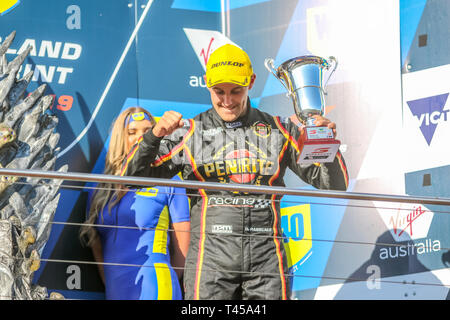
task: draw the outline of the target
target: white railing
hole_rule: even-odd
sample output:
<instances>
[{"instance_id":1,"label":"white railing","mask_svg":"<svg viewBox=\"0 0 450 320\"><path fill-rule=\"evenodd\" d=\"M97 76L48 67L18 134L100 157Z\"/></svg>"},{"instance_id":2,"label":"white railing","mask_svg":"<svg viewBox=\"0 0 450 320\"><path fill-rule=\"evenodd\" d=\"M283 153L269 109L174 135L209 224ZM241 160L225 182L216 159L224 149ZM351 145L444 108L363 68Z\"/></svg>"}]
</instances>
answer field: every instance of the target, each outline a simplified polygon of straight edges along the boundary
<instances>
[{"instance_id":1,"label":"white railing","mask_svg":"<svg viewBox=\"0 0 450 320\"><path fill-rule=\"evenodd\" d=\"M244 184L227 184L215 182L203 182L186 180L182 181L169 179L122 176L99 174L68 172L62 172L22 169L16 169L0 168L0 176L11 176L37 178L52 179L86 182L102 182L114 184L145 186L170 186L191 189L201 189L212 190L233 191L269 194L332 198L355 200L381 201L405 203L417 203L435 205L450 205L450 198L410 196L404 195L395 195L364 193L324 190L304 190L285 187L267 186L259 186Z\"/></svg>"},{"instance_id":2,"label":"white railing","mask_svg":"<svg viewBox=\"0 0 450 320\"><path fill-rule=\"evenodd\" d=\"M0 176L12 176L16 177L50 179L93 183L100 182L120 185L149 186L169 186L190 189L201 189L240 192L255 194L271 194L340 199L370 201L391 202L436 205L450 206L450 199L438 197L423 197L403 195L394 195L337 191L325 190L307 190L284 187L260 186L241 184L228 184L212 182L205 182L144 177L117 176L112 175L72 172L63 172L23 169L0 168ZM141 265L60 259L46 259L40 258L41 262L58 263L107 265L141 267L150 267ZM359 241L347 241L343 240L311 239L302 238L301 240L377 246L402 246L400 244ZM319 278L347 281L365 281L365 279L354 279L340 277L305 275L293 275L294 277ZM46 222L53 225L64 225L77 227L88 224L82 223L55 221ZM441 283L415 282L410 284L429 286L450 287L449 283ZM97 187L89 187L84 185L66 185L62 184L61 188L97 189ZM393 281L385 279L379 279L379 283L388 283L405 285L404 281ZM119 228L135 228L128 226L94 225L98 227ZM375 208L364 205L346 204L346 206L354 206L368 208ZM230 273L244 273L246 272L229 270ZM29 182L17 181L13 183L29 184ZM450 210L436 212L450 214ZM225 236L243 236L240 234L231 234ZM326 205L339 205L331 203L320 203ZM263 235L252 235L256 237L268 237ZM444 246L440 250L450 250ZM284 234L277 237L283 240ZM172 267L176 269L187 269L178 267ZM169 228L168 232L175 231Z\"/></svg>"}]
</instances>

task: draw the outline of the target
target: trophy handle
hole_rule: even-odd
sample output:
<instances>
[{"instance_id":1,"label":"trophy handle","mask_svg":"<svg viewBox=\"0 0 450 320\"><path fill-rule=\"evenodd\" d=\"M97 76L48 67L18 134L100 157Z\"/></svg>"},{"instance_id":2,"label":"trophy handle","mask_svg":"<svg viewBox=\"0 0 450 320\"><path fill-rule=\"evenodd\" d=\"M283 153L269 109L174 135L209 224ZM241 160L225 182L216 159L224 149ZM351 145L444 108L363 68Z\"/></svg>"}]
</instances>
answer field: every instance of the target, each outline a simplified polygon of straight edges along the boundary
<instances>
[{"instance_id":1,"label":"trophy handle","mask_svg":"<svg viewBox=\"0 0 450 320\"><path fill-rule=\"evenodd\" d=\"M334 56L330 56L328 59L332 62L329 62L330 64L332 63L334 66L327 79L323 87L324 94L326 95L327 93L325 89L327 85L327 84L330 79L332 75L335 71L337 67L338 63L335 57Z\"/></svg>"},{"instance_id":2,"label":"trophy handle","mask_svg":"<svg viewBox=\"0 0 450 320\"><path fill-rule=\"evenodd\" d=\"M264 64L267 70L273 74L282 84L287 90L288 92L288 96L292 94L291 90L290 90L284 82L280 79L275 71L276 71L273 64L274 62L275 61L271 58L266 58L264 62Z\"/></svg>"}]
</instances>

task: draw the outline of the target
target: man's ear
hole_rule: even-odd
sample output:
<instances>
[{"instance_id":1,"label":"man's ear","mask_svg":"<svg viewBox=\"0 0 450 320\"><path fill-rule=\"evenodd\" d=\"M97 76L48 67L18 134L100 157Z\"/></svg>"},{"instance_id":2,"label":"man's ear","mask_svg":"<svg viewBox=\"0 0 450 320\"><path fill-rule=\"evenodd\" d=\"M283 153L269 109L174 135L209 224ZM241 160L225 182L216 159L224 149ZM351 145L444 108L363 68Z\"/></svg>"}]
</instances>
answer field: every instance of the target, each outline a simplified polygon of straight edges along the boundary
<instances>
[{"instance_id":1,"label":"man's ear","mask_svg":"<svg viewBox=\"0 0 450 320\"><path fill-rule=\"evenodd\" d=\"M248 85L249 91L253 86L256 78L256 74L254 72L251 77L249 87Z\"/></svg>"}]
</instances>

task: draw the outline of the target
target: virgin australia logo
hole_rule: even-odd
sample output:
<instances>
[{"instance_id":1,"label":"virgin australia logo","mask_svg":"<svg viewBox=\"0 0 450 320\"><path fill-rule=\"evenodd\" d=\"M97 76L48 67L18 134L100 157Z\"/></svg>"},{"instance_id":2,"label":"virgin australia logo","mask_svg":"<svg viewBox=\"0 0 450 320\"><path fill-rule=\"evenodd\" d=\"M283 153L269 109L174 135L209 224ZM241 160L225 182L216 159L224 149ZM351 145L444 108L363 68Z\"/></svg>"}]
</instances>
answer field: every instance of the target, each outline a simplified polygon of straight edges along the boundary
<instances>
[{"instance_id":1,"label":"virgin australia logo","mask_svg":"<svg viewBox=\"0 0 450 320\"><path fill-rule=\"evenodd\" d=\"M421 131L428 145L430 145L436 129L438 124L449 120L449 110L443 110L447 100L449 93L439 95L420 99L411 101L406 101L412 113L419 121Z\"/></svg>"},{"instance_id":2,"label":"virgin australia logo","mask_svg":"<svg viewBox=\"0 0 450 320\"><path fill-rule=\"evenodd\" d=\"M188 28L184 28L187 37L192 46L199 61L203 69L202 75L191 75L189 78L189 85L192 87L206 87L206 84L203 79L203 74L206 69L206 65L210 55L214 50L225 44L229 43L234 44L230 39L218 31L212 30L192 29Z\"/></svg>"},{"instance_id":3,"label":"virgin australia logo","mask_svg":"<svg viewBox=\"0 0 450 320\"><path fill-rule=\"evenodd\" d=\"M428 236L429 230L434 216L434 212L430 210L422 204L385 203L382 207L378 208L381 218L390 231L393 238L396 242L400 242L425 238Z\"/></svg>"}]
</instances>

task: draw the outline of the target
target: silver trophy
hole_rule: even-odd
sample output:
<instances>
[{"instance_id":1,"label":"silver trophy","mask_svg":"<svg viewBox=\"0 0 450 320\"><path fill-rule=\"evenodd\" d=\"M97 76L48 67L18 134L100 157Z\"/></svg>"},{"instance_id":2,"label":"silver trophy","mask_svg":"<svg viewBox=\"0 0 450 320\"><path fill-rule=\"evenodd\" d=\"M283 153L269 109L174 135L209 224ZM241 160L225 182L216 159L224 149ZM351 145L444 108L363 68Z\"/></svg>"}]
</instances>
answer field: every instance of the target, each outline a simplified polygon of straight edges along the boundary
<instances>
[{"instance_id":1,"label":"silver trophy","mask_svg":"<svg viewBox=\"0 0 450 320\"><path fill-rule=\"evenodd\" d=\"M305 125L305 134L301 136L302 142L302 146L301 155L299 161L304 163L325 162L332 162L341 142L334 139L334 135L332 129L325 127L315 127L313 116L318 115L323 116L325 107L325 88L331 76L337 68L337 60L333 57L329 57L328 60L317 56L300 56L288 60L283 63L276 69L273 64L273 59L269 58L265 59L265 66L283 85L287 90L293 102L295 113L300 122ZM323 80L324 71L332 69L324 85Z\"/></svg>"},{"instance_id":2,"label":"silver trophy","mask_svg":"<svg viewBox=\"0 0 450 320\"><path fill-rule=\"evenodd\" d=\"M265 66L283 85L287 90L289 95L292 99L294 106L295 113L301 122L308 125L313 125L311 116L316 115L323 115L324 111L325 103L324 95L326 94L324 88L328 82L332 74L337 67L337 60L333 57L329 57L329 60L316 56L300 56L286 61L280 65L277 69L274 68L273 59L269 58L265 59ZM334 66L326 82L323 86L323 76L324 70L330 70L332 63Z\"/></svg>"}]
</instances>

